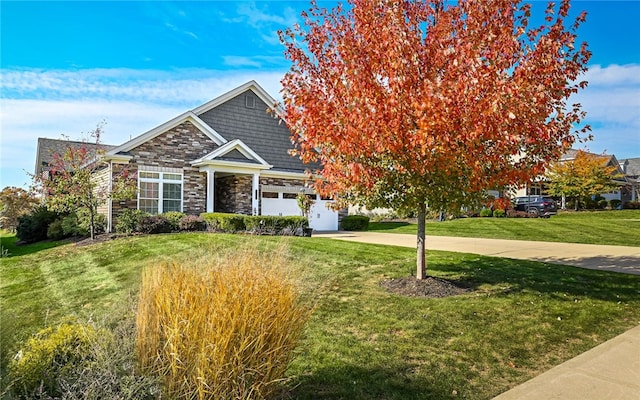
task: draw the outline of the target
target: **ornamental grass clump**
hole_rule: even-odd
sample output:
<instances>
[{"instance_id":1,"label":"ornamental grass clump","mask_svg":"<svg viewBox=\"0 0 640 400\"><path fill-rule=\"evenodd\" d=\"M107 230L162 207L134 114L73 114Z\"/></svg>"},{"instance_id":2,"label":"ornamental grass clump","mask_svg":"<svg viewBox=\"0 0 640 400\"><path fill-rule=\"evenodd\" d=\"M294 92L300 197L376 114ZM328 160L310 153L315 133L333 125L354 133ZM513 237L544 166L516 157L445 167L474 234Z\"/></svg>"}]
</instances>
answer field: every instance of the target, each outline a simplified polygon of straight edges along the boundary
<instances>
[{"instance_id":1,"label":"ornamental grass clump","mask_svg":"<svg viewBox=\"0 0 640 400\"><path fill-rule=\"evenodd\" d=\"M144 271L137 315L137 344L138 360L142 369L159 375L163 380L165 393L171 398L210 399L234 398L239 399L268 397L278 390L311 310L301 302L299 289L284 269L286 263L283 253L261 253L257 250L245 248L216 258L212 256L188 264L168 263L148 268Z\"/></svg>"}]
</instances>

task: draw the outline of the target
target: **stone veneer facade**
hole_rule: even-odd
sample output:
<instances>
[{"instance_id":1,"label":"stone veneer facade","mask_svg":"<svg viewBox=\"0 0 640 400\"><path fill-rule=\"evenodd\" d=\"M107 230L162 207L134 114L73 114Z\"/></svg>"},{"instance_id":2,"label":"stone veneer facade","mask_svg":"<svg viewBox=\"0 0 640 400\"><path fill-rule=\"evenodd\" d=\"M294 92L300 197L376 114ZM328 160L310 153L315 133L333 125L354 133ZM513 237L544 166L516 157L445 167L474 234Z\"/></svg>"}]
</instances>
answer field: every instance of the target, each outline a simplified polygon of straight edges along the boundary
<instances>
[{"instance_id":1,"label":"stone veneer facade","mask_svg":"<svg viewBox=\"0 0 640 400\"><path fill-rule=\"evenodd\" d=\"M127 153L133 157L125 167L133 171L138 171L139 166L181 169L183 176L183 213L197 215L206 211L206 191L207 185L206 174L191 166L191 162L213 151L218 147L212 140L191 123L187 121L132 149ZM123 209L132 208L137 208L137 198L127 201L113 201L112 208L114 218L113 227L118 215Z\"/></svg>"},{"instance_id":2,"label":"stone veneer facade","mask_svg":"<svg viewBox=\"0 0 640 400\"><path fill-rule=\"evenodd\" d=\"M252 204L252 175L232 175L215 179L214 187L215 187L214 206L215 212L223 212L253 215Z\"/></svg>"}]
</instances>

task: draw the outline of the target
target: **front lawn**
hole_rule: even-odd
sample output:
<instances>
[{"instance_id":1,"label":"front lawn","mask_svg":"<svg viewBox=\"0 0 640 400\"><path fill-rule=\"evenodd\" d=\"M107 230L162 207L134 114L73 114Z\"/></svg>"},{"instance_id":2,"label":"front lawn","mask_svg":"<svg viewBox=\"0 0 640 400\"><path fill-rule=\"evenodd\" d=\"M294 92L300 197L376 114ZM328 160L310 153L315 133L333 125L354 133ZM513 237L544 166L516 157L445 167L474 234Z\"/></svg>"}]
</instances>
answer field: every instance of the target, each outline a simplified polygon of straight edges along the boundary
<instances>
[{"instance_id":1,"label":"front lawn","mask_svg":"<svg viewBox=\"0 0 640 400\"><path fill-rule=\"evenodd\" d=\"M131 302L139 285L141 267L168 259L178 260L216 253L225 248L252 243L262 248L274 248L281 240L287 243L292 272L300 281L307 298L317 305L289 374L292 379L290 397L298 399L449 399L453 398L488 399L639 324L640 320L640 276L594 271L557 265L443 252L428 252L428 268L431 275L451 280L472 288L472 292L443 299L409 298L387 293L379 284L382 279L406 276L414 271L415 249L354 243L320 238L284 238L194 233L132 237L83 247L70 244L3 259L0 271L0 303L2 366L15 354L17 343L47 324L53 324L69 314L97 320Z\"/></svg>"},{"instance_id":2,"label":"front lawn","mask_svg":"<svg viewBox=\"0 0 640 400\"><path fill-rule=\"evenodd\" d=\"M618 211L576 212L563 212L548 219L540 218L462 218L440 222L434 221L428 221L426 229L427 235L505 239L576 243L609 245L640 246L640 210L622 210ZM405 222L371 222L368 230L392 233L400 233L417 234L417 224Z\"/></svg>"}]
</instances>

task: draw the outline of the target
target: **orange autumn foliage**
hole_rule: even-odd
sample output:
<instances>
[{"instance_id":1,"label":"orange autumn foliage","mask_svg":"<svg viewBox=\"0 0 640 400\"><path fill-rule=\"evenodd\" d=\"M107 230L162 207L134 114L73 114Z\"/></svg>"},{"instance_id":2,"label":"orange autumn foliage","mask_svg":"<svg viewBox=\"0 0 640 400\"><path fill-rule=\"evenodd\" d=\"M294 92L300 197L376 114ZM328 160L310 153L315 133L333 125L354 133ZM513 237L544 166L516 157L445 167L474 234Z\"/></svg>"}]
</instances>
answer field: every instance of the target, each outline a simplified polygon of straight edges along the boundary
<instances>
[{"instance_id":1,"label":"orange autumn foliage","mask_svg":"<svg viewBox=\"0 0 640 400\"><path fill-rule=\"evenodd\" d=\"M588 84L579 80L590 57L586 44L576 45L577 29L585 19L584 12L566 28L570 4L568 0L548 6L544 25L529 28L530 6L515 0L469 0L452 3L441 0L419 1L386 1L350 0L347 6L326 10L313 3L309 12L303 13L304 23L279 33L292 67L283 79L284 119L290 128L297 153L305 162L318 161L323 179L316 182L316 189L324 195L332 196L341 203L355 203L373 207L418 210L419 217L427 203L431 209L458 209L485 189L521 183L543 172L546 165L556 159L590 128L579 126L585 115L579 104L567 105L569 97Z\"/></svg>"}]
</instances>

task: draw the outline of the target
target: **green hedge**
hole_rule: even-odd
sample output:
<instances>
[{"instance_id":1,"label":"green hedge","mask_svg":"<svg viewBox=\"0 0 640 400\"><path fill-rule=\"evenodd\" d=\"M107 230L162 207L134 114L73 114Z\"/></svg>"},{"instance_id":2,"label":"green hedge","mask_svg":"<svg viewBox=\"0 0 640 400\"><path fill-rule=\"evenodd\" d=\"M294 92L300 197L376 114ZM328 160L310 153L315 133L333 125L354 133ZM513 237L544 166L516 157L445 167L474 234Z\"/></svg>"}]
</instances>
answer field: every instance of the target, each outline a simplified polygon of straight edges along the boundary
<instances>
[{"instance_id":1,"label":"green hedge","mask_svg":"<svg viewBox=\"0 0 640 400\"><path fill-rule=\"evenodd\" d=\"M245 215L228 213L203 213L200 215L206 222L209 230L214 231L219 231L232 233L234 232L247 230L246 229L244 221Z\"/></svg>"},{"instance_id":2,"label":"green hedge","mask_svg":"<svg viewBox=\"0 0 640 400\"><path fill-rule=\"evenodd\" d=\"M204 213L199 216L206 221L208 230L213 231L230 233L242 231L257 234L286 235L302 235L302 228L308 228L308 221L305 217L297 216L254 216L238 214L224 213Z\"/></svg>"},{"instance_id":3,"label":"green hedge","mask_svg":"<svg viewBox=\"0 0 640 400\"><path fill-rule=\"evenodd\" d=\"M348 231L364 231L368 230L369 224L369 217L360 215L350 215L344 217L342 221L342 229Z\"/></svg>"},{"instance_id":4,"label":"green hedge","mask_svg":"<svg viewBox=\"0 0 640 400\"><path fill-rule=\"evenodd\" d=\"M480 217L492 217L493 215L493 211L489 208L483 208L480 212Z\"/></svg>"},{"instance_id":5,"label":"green hedge","mask_svg":"<svg viewBox=\"0 0 640 400\"><path fill-rule=\"evenodd\" d=\"M308 222L307 218L300 216L245 216L244 220L246 231L257 234L290 235L297 235L301 234L300 230L308 227Z\"/></svg>"}]
</instances>

